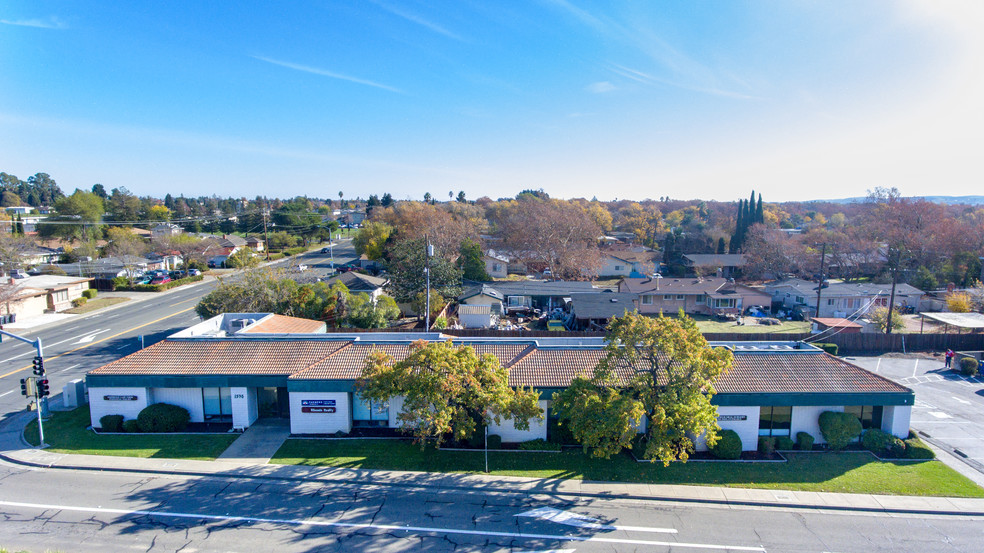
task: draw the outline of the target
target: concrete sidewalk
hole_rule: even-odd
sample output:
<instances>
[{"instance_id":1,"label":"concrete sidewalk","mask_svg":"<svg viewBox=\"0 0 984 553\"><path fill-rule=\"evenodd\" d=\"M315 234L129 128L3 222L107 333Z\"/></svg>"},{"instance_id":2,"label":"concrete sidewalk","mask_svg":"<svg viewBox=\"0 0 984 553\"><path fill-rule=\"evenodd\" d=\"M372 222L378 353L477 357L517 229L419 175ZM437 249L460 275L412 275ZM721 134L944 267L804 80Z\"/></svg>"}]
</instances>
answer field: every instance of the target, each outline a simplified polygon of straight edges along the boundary
<instances>
[{"instance_id":1,"label":"concrete sidewalk","mask_svg":"<svg viewBox=\"0 0 984 553\"><path fill-rule=\"evenodd\" d=\"M230 460L202 461L61 454L28 447L22 437L22 430L31 417L28 412L9 417L0 424L0 459L15 465L52 469L128 472L133 473L320 483L328 485L357 486L361 489L376 487L395 487L482 495L491 494L510 494L533 498L546 497L641 500L673 505L693 505L741 509L755 508L806 509L832 513L862 513L895 516L961 516L984 517L984 499L900 496L770 490L698 486L600 482L483 475L409 472L267 464L263 462L248 463L241 456Z\"/></svg>"},{"instance_id":2,"label":"concrete sidewalk","mask_svg":"<svg viewBox=\"0 0 984 553\"><path fill-rule=\"evenodd\" d=\"M217 460L227 462L248 465L260 465L268 463L290 435L290 424L288 419L260 419L248 428L219 456Z\"/></svg>"}]
</instances>

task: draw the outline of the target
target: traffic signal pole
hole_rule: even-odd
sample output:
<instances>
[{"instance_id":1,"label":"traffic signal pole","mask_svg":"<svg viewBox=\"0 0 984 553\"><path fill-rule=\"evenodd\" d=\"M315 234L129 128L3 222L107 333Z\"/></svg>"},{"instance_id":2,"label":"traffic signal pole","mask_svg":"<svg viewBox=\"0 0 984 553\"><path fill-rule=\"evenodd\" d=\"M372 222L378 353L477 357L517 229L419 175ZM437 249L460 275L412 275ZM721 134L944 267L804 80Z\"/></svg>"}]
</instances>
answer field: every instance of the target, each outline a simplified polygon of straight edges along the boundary
<instances>
[{"instance_id":1,"label":"traffic signal pole","mask_svg":"<svg viewBox=\"0 0 984 553\"><path fill-rule=\"evenodd\" d=\"M34 388L36 408L38 418L39 440L39 448L48 447L44 440L42 412L47 410L47 402L46 398L49 393L49 384L45 374L43 359L43 347L41 339L31 340L4 330L0 329L0 336L7 336L34 346L37 354L33 361L33 368L35 384ZM29 396L31 386L22 386L22 394Z\"/></svg>"}]
</instances>

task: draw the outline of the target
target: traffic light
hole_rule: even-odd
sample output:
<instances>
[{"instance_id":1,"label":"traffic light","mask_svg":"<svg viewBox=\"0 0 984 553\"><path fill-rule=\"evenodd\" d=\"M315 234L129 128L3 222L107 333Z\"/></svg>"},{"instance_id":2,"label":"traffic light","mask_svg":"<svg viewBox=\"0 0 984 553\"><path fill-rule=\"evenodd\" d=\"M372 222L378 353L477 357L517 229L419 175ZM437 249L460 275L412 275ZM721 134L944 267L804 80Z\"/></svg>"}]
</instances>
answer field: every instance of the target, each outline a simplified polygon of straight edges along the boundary
<instances>
[{"instance_id":1,"label":"traffic light","mask_svg":"<svg viewBox=\"0 0 984 553\"><path fill-rule=\"evenodd\" d=\"M49 394L49 382L47 378L42 378L37 380L37 395L39 398L43 397L47 397Z\"/></svg>"},{"instance_id":2,"label":"traffic light","mask_svg":"<svg viewBox=\"0 0 984 553\"><path fill-rule=\"evenodd\" d=\"M28 384L26 379L20 379L21 391L22 395L26 396L30 395L28 393Z\"/></svg>"},{"instance_id":3,"label":"traffic light","mask_svg":"<svg viewBox=\"0 0 984 553\"><path fill-rule=\"evenodd\" d=\"M43 358L41 356L37 356L33 358L33 374L37 376L43 376L45 371L44 370Z\"/></svg>"},{"instance_id":4,"label":"traffic light","mask_svg":"<svg viewBox=\"0 0 984 553\"><path fill-rule=\"evenodd\" d=\"M28 378L20 380L21 388L21 392L23 396L30 397L37 397L37 386L36 381L38 380L34 377L30 377Z\"/></svg>"}]
</instances>

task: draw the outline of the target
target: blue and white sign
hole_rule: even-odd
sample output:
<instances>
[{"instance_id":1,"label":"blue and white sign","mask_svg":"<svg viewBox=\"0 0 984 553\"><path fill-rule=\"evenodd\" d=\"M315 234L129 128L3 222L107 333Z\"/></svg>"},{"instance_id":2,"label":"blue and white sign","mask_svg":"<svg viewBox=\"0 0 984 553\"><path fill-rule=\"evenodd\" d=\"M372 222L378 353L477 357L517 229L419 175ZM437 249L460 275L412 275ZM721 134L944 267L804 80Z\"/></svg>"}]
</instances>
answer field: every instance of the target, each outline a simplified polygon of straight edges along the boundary
<instances>
[{"instance_id":1,"label":"blue and white sign","mask_svg":"<svg viewBox=\"0 0 984 553\"><path fill-rule=\"evenodd\" d=\"M302 407L332 407L336 406L336 400L332 399L302 399L301 402Z\"/></svg>"}]
</instances>

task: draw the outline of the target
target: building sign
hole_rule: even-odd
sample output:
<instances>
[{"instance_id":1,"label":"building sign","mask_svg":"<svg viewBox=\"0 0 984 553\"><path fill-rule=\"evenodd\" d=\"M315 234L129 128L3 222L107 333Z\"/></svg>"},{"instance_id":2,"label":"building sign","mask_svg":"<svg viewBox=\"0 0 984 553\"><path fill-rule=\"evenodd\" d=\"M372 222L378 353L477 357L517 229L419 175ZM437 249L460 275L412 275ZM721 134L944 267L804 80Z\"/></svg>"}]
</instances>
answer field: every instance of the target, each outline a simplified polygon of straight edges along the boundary
<instances>
[{"instance_id":1,"label":"building sign","mask_svg":"<svg viewBox=\"0 0 984 553\"><path fill-rule=\"evenodd\" d=\"M106 401L137 401L139 398L135 395L104 395L103 398Z\"/></svg>"},{"instance_id":2,"label":"building sign","mask_svg":"<svg viewBox=\"0 0 984 553\"><path fill-rule=\"evenodd\" d=\"M718 421L747 421L747 415L719 415L717 418Z\"/></svg>"},{"instance_id":3,"label":"building sign","mask_svg":"<svg viewBox=\"0 0 984 553\"><path fill-rule=\"evenodd\" d=\"M336 407L336 400L332 399L302 399L301 402L302 407Z\"/></svg>"},{"instance_id":4,"label":"building sign","mask_svg":"<svg viewBox=\"0 0 984 553\"><path fill-rule=\"evenodd\" d=\"M334 407L301 407L302 413L336 413L336 408Z\"/></svg>"}]
</instances>

